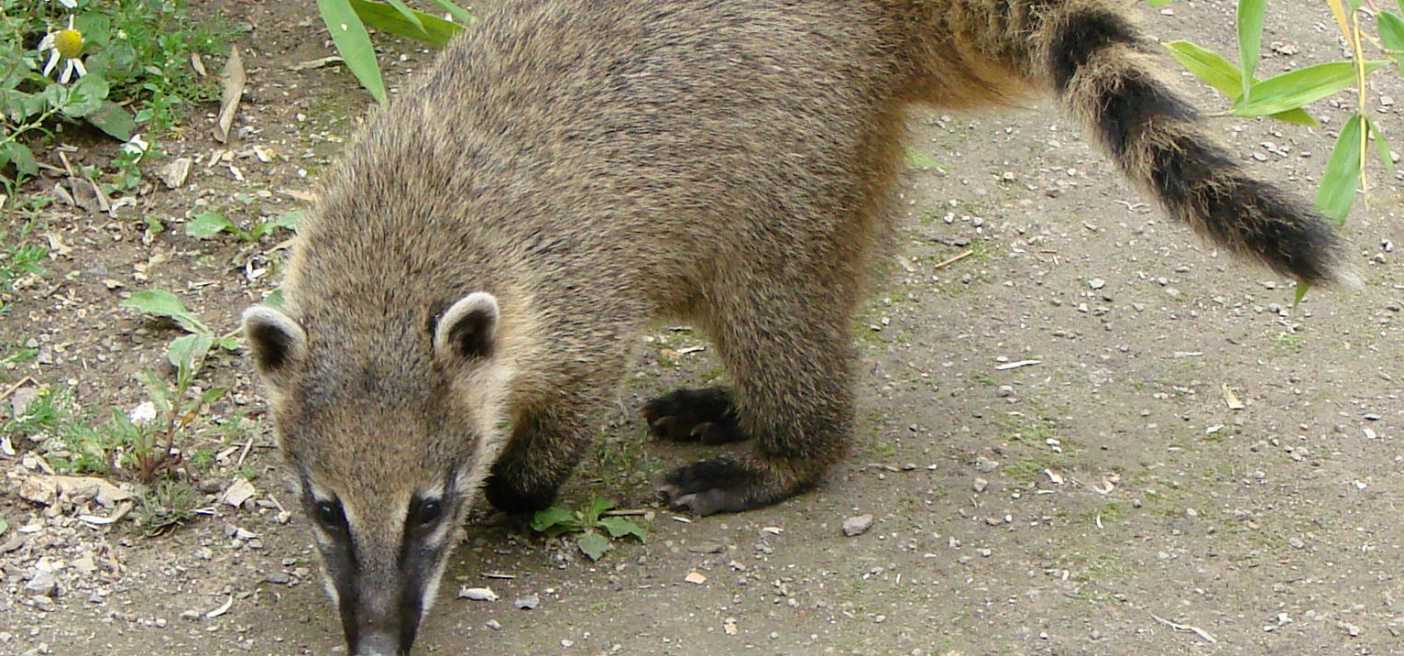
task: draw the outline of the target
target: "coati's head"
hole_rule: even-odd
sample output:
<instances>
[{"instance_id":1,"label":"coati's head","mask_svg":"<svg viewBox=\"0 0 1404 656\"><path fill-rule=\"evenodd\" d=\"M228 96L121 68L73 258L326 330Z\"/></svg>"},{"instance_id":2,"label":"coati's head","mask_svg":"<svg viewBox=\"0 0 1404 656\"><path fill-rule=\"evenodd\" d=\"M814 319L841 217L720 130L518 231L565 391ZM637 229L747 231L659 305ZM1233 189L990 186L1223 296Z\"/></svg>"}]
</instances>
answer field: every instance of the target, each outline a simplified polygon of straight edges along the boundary
<instances>
[{"instance_id":1,"label":"coati's head","mask_svg":"<svg viewBox=\"0 0 1404 656\"><path fill-rule=\"evenodd\" d=\"M327 592L337 606L352 656L401 656L408 654L420 623L431 606L458 527L502 442L500 430L508 371L499 348L499 309L494 295L476 291L447 307L416 309L368 323L257 306L243 313L243 326L254 360L272 404L280 447L300 486L302 502L321 556Z\"/></svg>"}]
</instances>

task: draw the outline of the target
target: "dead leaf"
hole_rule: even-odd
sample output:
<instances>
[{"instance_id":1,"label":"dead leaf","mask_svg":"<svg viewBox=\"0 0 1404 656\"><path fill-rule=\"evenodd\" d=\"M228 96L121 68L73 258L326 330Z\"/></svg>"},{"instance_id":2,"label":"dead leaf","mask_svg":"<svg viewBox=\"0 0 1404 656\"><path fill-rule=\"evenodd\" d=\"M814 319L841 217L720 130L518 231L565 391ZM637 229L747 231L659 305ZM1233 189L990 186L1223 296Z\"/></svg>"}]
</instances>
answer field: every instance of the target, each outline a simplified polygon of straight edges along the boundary
<instances>
[{"instance_id":1,"label":"dead leaf","mask_svg":"<svg viewBox=\"0 0 1404 656\"><path fill-rule=\"evenodd\" d=\"M193 163L192 159L188 157L182 157L171 161L162 168L159 174L160 179L168 188L173 189L179 188L185 185Z\"/></svg>"},{"instance_id":2,"label":"dead leaf","mask_svg":"<svg viewBox=\"0 0 1404 656\"><path fill-rule=\"evenodd\" d=\"M1221 387L1224 399L1228 408L1231 410L1241 410L1246 407L1238 398L1227 384L1223 384Z\"/></svg>"},{"instance_id":3,"label":"dead leaf","mask_svg":"<svg viewBox=\"0 0 1404 656\"><path fill-rule=\"evenodd\" d=\"M204 78L208 75L201 56L196 52L191 52L191 63L192 69L196 72L199 77Z\"/></svg>"},{"instance_id":4,"label":"dead leaf","mask_svg":"<svg viewBox=\"0 0 1404 656\"><path fill-rule=\"evenodd\" d=\"M107 517L91 515L80 515L79 519L87 523L95 525L108 525L113 524L119 521L129 513L133 508L133 503L128 501L121 503L113 514Z\"/></svg>"},{"instance_id":5,"label":"dead leaf","mask_svg":"<svg viewBox=\"0 0 1404 656\"><path fill-rule=\"evenodd\" d=\"M1045 469L1044 472L1053 484L1058 485L1064 484L1064 479L1061 474L1051 469Z\"/></svg>"},{"instance_id":6,"label":"dead leaf","mask_svg":"<svg viewBox=\"0 0 1404 656\"><path fill-rule=\"evenodd\" d=\"M222 502L234 507L238 507L242 506L244 502L256 494L256 490L252 484L246 479L242 478L237 478L226 490L221 498Z\"/></svg>"},{"instance_id":7,"label":"dead leaf","mask_svg":"<svg viewBox=\"0 0 1404 656\"><path fill-rule=\"evenodd\" d=\"M334 55L290 65L287 68L292 71L302 71L319 68L338 63L343 61L342 57Z\"/></svg>"},{"instance_id":8,"label":"dead leaf","mask_svg":"<svg viewBox=\"0 0 1404 656\"><path fill-rule=\"evenodd\" d=\"M233 46L221 74L222 84L221 108L218 115L217 124L214 129L214 138L221 143L226 142L246 84L246 77L237 46Z\"/></svg>"},{"instance_id":9,"label":"dead leaf","mask_svg":"<svg viewBox=\"0 0 1404 656\"><path fill-rule=\"evenodd\" d=\"M231 608L235 598L231 595L227 599L222 605L205 613L204 617L207 619L214 619L226 613Z\"/></svg>"}]
</instances>

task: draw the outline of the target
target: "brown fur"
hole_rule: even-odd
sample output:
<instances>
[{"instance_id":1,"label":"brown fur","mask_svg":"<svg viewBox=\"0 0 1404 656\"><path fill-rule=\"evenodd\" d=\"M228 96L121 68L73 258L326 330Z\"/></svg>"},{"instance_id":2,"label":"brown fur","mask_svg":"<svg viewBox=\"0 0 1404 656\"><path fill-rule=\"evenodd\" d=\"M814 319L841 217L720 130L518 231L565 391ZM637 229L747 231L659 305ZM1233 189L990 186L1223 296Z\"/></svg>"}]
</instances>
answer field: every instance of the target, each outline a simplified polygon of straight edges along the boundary
<instances>
[{"instance_id":1,"label":"brown fur","mask_svg":"<svg viewBox=\"0 0 1404 656\"><path fill-rule=\"evenodd\" d=\"M1123 170L1196 230L1285 272L1320 283L1336 276L1337 244L1319 216L1246 176L1194 126L1194 116L1157 77L1147 48L1109 0L1033 0L609 2L521 0L486 15L386 110L377 113L325 182L320 201L299 236L286 284L287 318L306 332L297 356L280 362L277 341L251 339L273 397L283 449L300 476L336 496L358 522L379 522L363 558L393 558L409 501L455 467L465 494L451 515L459 518L493 462L487 497L505 510L531 510L548 504L592 441L591 417L613 393L642 331L662 316L694 321L714 340L734 387L659 398L644 411L659 436L720 442L753 437L757 447L746 459L709 461L675 471L663 487L673 504L705 514L772 504L814 484L844 453L853 418L851 324L869 264L891 229L885 208L898 170L905 112L914 104L967 108L1001 104L1030 93L1053 93L1106 144ZM501 304L487 352L458 356L433 350L438 314L471 292L482 291Z\"/></svg>"}]
</instances>

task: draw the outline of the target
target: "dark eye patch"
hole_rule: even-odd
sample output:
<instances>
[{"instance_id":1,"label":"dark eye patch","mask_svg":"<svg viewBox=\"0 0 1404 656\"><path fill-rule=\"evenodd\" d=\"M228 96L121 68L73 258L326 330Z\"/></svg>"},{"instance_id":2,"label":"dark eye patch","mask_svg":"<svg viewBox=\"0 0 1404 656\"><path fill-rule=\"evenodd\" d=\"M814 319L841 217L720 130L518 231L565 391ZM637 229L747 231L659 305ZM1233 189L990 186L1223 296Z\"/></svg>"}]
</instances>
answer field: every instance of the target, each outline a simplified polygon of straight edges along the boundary
<instances>
[{"instance_id":1,"label":"dark eye patch","mask_svg":"<svg viewBox=\"0 0 1404 656\"><path fill-rule=\"evenodd\" d=\"M413 504L409 518L411 524L423 528L430 528L443 517L443 502L439 499L426 499Z\"/></svg>"}]
</instances>

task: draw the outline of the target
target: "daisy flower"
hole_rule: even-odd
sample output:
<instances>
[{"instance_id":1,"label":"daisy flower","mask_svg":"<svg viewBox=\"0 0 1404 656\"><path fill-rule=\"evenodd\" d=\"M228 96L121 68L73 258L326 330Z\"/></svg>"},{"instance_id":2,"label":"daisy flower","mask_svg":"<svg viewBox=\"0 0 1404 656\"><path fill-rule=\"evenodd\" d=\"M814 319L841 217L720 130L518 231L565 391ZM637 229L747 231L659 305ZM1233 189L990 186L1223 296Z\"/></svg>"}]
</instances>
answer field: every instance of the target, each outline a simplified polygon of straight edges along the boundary
<instances>
[{"instance_id":1,"label":"daisy flower","mask_svg":"<svg viewBox=\"0 0 1404 656\"><path fill-rule=\"evenodd\" d=\"M84 44L83 36L74 26L74 18L70 14L67 28L47 34L38 46L41 57L45 51L51 51L48 60L43 70L43 75L47 77L62 61L64 66L59 76L59 82L66 85L74 76L75 72L80 77L86 74L86 70L80 58Z\"/></svg>"}]
</instances>

